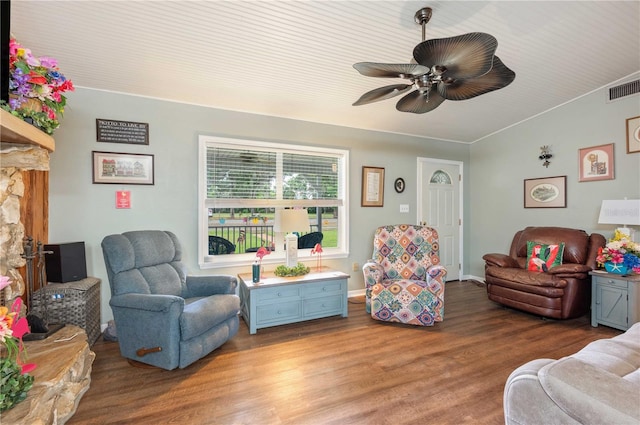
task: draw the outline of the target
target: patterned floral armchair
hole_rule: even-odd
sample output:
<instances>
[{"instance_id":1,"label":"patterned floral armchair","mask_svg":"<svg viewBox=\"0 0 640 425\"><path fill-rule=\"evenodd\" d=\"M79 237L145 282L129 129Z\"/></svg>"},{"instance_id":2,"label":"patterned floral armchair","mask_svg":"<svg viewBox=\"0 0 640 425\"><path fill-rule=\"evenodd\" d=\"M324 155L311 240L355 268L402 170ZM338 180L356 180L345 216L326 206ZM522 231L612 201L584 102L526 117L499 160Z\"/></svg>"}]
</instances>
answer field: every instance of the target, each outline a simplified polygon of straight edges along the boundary
<instances>
[{"instance_id":1,"label":"patterned floral armchair","mask_svg":"<svg viewBox=\"0 0 640 425\"><path fill-rule=\"evenodd\" d=\"M429 326L444 319L444 280L448 271L440 264L438 234L435 229L425 226L403 224L380 227L375 231L373 257L363 267L366 290L366 310L375 320L404 323L421 326Z\"/></svg>"}]
</instances>

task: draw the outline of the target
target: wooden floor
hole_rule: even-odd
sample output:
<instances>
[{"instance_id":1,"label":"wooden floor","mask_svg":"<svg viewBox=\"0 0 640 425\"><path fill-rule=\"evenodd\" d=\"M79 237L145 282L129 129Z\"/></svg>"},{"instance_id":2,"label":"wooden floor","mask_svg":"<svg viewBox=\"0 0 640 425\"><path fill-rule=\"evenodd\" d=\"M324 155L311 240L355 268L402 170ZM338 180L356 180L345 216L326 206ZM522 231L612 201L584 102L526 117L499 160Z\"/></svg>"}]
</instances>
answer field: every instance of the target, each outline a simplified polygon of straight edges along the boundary
<instances>
[{"instance_id":1,"label":"wooden floor","mask_svg":"<svg viewBox=\"0 0 640 425\"><path fill-rule=\"evenodd\" d=\"M219 349L183 370L166 371L131 367L119 354L117 343L99 340L92 348L96 354L91 385L68 424L341 424L503 424L502 394L507 377L519 365L536 358L559 358L575 352L591 341L620 334L618 330L602 326L592 329L587 316L567 321L548 320L499 306L487 299L484 286L470 281L446 283L445 321L432 327L418 327L377 322L365 314L361 298L350 299L348 318L335 317L261 330L250 336L243 320L237 335Z\"/></svg>"}]
</instances>

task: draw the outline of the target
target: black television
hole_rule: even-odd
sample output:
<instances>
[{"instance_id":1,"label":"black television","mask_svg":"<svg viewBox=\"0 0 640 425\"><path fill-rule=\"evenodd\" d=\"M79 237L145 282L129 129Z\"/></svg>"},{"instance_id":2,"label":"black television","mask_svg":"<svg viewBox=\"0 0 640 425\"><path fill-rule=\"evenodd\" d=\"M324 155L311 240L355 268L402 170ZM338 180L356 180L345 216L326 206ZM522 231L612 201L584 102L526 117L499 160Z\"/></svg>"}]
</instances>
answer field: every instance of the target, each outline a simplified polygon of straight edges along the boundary
<instances>
[{"instance_id":1,"label":"black television","mask_svg":"<svg viewBox=\"0 0 640 425\"><path fill-rule=\"evenodd\" d=\"M9 81L10 77L9 68L10 21L10 14L11 4L10 0L0 0L0 100L7 102L9 101Z\"/></svg>"}]
</instances>

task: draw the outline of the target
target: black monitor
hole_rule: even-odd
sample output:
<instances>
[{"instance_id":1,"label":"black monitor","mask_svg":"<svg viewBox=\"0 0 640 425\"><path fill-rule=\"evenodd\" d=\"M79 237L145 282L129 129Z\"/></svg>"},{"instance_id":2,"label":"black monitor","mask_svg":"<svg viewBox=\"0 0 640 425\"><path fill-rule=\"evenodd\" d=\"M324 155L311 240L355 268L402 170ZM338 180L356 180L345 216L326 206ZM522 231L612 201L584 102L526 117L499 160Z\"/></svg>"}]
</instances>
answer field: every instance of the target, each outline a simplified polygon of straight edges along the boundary
<instances>
[{"instance_id":1,"label":"black monitor","mask_svg":"<svg viewBox=\"0 0 640 425\"><path fill-rule=\"evenodd\" d=\"M8 102L9 98L9 81L10 77L9 68L9 59L10 29L10 9L11 7L10 0L0 0L0 100Z\"/></svg>"}]
</instances>

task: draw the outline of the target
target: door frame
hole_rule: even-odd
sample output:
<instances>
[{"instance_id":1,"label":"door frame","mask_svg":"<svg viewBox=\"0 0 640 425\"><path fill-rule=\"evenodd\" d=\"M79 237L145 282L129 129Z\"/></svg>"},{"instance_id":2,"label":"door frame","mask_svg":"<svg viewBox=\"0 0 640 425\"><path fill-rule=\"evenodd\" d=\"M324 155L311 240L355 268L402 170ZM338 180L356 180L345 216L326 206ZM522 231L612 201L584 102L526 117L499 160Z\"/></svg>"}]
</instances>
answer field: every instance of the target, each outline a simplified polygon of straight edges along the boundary
<instances>
[{"instance_id":1,"label":"door frame","mask_svg":"<svg viewBox=\"0 0 640 425\"><path fill-rule=\"evenodd\" d=\"M423 163L454 165L458 167L459 177L459 207L458 211L459 217L459 238L458 242L459 246L459 257L460 264L459 279L463 280L467 278L464 272L464 222L463 218L464 214L464 163L461 161L447 160L435 158L423 157L417 157L417 170L416 174L417 186L417 195L416 222L419 223L420 219L423 215L422 206L422 196L424 192L423 179L420 178L423 173Z\"/></svg>"}]
</instances>

